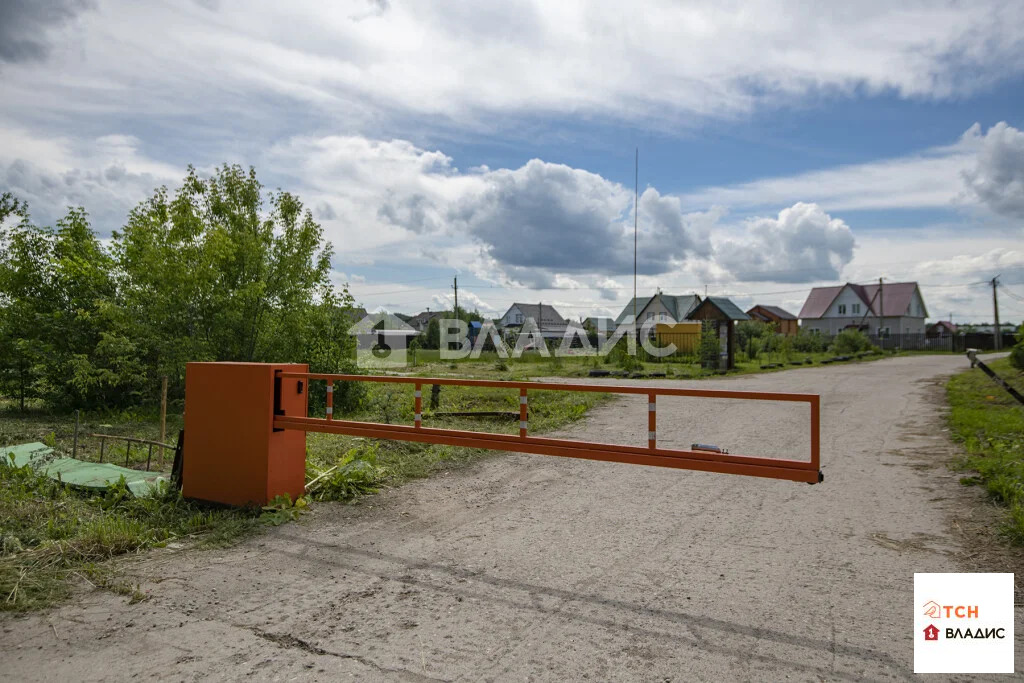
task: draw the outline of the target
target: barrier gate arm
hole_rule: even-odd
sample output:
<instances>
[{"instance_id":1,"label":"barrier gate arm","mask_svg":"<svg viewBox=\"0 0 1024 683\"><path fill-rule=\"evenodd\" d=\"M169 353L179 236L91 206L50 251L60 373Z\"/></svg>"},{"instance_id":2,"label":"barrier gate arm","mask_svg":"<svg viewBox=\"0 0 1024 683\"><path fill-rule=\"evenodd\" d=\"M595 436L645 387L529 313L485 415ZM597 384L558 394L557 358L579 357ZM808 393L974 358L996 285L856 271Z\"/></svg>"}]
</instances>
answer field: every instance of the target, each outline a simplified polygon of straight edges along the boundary
<instances>
[{"instance_id":1,"label":"barrier gate arm","mask_svg":"<svg viewBox=\"0 0 1024 683\"><path fill-rule=\"evenodd\" d=\"M287 371L277 370L274 377L300 380L307 385L311 381L324 381L328 384L326 418L290 415L274 406L273 429L323 432L365 437L438 444L694 470L780 479L814 484L823 481L820 465L820 397L813 394L619 386L585 384L333 374ZM656 405L658 396L794 402L810 404L810 460L780 459L683 449L666 449L657 447L656 430ZM529 390L562 391L646 395L648 399L648 443L647 448L596 442L587 442L528 436L528 394ZM422 422L422 385L470 386L516 390L520 398L520 427L518 435L423 427ZM414 384L414 425L396 425L336 419L333 414L333 384L339 381Z\"/></svg>"}]
</instances>

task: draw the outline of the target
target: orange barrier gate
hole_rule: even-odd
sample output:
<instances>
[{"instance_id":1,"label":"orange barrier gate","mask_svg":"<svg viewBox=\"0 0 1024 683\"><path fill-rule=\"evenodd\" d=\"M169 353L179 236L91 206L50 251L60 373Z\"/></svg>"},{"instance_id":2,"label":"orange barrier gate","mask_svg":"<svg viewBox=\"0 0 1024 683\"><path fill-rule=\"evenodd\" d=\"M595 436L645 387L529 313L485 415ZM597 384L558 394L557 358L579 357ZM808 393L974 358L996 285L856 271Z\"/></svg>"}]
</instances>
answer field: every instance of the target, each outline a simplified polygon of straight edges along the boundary
<instances>
[{"instance_id":1,"label":"orange barrier gate","mask_svg":"<svg viewBox=\"0 0 1024 683\"><path fill-rule=\"evenodd\" d=\"M306 365L242 363L191 363L187 365L183 494L188 497L230 504L263 503L285 492L296 498L304 493L305 459L305 433L310 431L395 440L430 443L782 479L813 484L824 480L820 470L820 396L808 394L559 383L309 373ZM771 458L716 452L708 448L668 449L657 447L656 412L658 396L711 398L809 403L810 410L810 456L807 460ZM648 444L644 447L529 436L528 403L530 391L568 391L644 395L648 396ZM520 426L518 435L423 427L422 420L422 387L426 385L474 386L517 390L520 398ZM396 425L334 419L333 410L333 384L338 381L414 384L414 424ZM308 417L308 389L310 380L327 382L325 418Z\"/></svg>"}]
</instances>

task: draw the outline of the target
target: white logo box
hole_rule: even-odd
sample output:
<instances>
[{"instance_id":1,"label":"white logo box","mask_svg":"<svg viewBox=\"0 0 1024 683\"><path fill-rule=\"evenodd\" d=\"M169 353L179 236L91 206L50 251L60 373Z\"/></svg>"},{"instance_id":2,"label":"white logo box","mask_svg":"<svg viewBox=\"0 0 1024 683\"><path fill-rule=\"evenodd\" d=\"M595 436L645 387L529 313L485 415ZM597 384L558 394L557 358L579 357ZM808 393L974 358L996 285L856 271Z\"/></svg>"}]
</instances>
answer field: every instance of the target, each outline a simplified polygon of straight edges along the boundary
<instances>
[{"instance_id":1,"label":"white logo box","mask_svg":"<svg viewBox=\"0 0 1024 683\"><path fill-rule=\"evenodd\" d=\"M914 573L914 673L1014 673L1014 586L1012 573ZM937 640L927 640L926 631L931 625L938 629Z\"/></svg>"}]
</instances>

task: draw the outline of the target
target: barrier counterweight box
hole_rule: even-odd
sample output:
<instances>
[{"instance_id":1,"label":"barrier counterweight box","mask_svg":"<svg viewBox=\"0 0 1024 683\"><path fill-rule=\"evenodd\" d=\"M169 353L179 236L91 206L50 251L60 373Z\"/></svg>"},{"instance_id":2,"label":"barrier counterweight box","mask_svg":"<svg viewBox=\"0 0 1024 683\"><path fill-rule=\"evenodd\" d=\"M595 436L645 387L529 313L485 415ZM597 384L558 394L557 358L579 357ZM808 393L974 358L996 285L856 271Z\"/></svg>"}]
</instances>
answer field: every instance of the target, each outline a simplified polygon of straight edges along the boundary
<instances>
[{"instance_id":1,"label":"barrier counterweight box","mask_svg":"<svg viewBox=\"0 0 1024 683\"><path fill-rule=\"evenodd\" d=\"M275 378L275 371L308 372L308 366L303 364L218 363L188 363L186 369L186 393L183 495L189 498L234 505L265 504L276 496L286 493L294 500L304 493L306 433L300 430L273 431L274 407L288 416L306 417L308 388L301 379Z\"/></svg>"}]
</instances>

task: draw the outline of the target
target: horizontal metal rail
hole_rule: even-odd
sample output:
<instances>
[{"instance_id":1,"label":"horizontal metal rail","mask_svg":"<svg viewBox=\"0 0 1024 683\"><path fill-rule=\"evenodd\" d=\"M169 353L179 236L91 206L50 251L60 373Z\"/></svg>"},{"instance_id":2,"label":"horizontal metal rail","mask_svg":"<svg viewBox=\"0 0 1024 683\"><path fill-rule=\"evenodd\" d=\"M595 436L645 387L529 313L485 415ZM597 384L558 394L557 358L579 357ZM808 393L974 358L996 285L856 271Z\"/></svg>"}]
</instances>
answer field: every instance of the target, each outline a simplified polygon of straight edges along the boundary
<instances>
[{"instance_id":1,"label":"horizontal metal rail","mask_svg":"<svg viewBox=\"0 0 1024 683\"><path fill-rule=\"evenodd\" d=\"M330 412L325 419L303 416L274 415L273 428L324 432L366 437L528 453L782 479L810 483L822 482L820 467L820 397L812 394L583 384L459 379L279 372L279 377L327 382L330 389L336 381L412 384L415 389L415 416L413 426L373 423L335 419ZM658 448L656 437L656 400L658 396L794 402L807 403L810 408L810 458L806 460L768 458L697 450ZM528 436L528 393L532 391L574 391L648 396L648 443L646 447ZM422 427L421 390L423 385L440 385L500 388L518 391L520 398L520 430L518 435Z\"/></svg>"}]
</instances>

